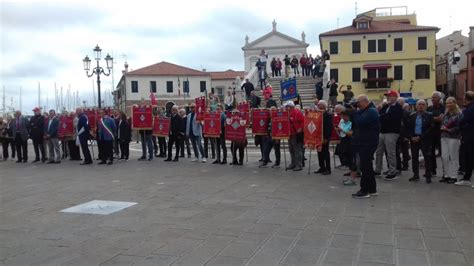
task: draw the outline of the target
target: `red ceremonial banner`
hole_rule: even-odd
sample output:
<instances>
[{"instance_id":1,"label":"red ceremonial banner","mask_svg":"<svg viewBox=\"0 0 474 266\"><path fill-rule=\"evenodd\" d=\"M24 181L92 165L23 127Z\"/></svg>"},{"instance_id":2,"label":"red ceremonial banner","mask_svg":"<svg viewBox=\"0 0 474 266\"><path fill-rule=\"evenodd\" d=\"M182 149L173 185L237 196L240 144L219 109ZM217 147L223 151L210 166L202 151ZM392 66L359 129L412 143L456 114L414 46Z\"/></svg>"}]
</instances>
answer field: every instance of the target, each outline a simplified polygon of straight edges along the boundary
<instances>
[{"instance_id":1,"label":"red ceremonial banner","mask_svg":"<svg viewBox=\"0 0 474 266\"><path fill-rule=\"evenodd\" d=\"M268 130L270 119L270 112L269 110L261 109L253 109L252 112L252 133L256 135L268 135Z\"/></svg>"},{"instance_id":2,"label":"red ceremonial banner","mask_svg":"<svg viewBox=\"0 0 474 266\"><path fill-rule=\"evenodd\" d=\"M170 124L170 118L164 117L154 117L153 129L153 133L151 133L155 136L162 137L167 137L169 136Z\"/></svg>"},{"instance_id":3,"label":"red ceremonial banner","mask_svg":"<svg viewBox=\"0 0 474 266\"><path fill-rule=\"evenodd\" d=\"M333 118L333 126L334 126L331 133L330 141L338 141L340 140L339 136L334 128L334 127L338 127L339 124L341 119L341 115L336 115L338 114L334 113Z\"/></svg>"},{"instance_id":4,"label":"red ceremonial banner","mask_svg":"<svg viewBox=\"0 0 474 266\"><path fill-rule=\"evenodd\" d=\"M59 119L59 123L58 134L59 138L70 137L74 136L75 132L74 131L74 117L72 116L60 116Z\"/></svg>"},{"instance_id":5,"label":"red ceremonial banner","mask_svg":"<svg viewBox=\"0 0 474 266\"><path fill-rule=\"evenodd\" d=\"M152 130L153 126L152 106L150 105L144 105L138 106L134 105L133 107L132 105L132 114L131 118L132 122L132 129L137 130Z\"/></svg>"},{"instance_id":6,"label":"red ceremonial banner","mask_svg":"<svg viewBox=\"0 0 474 266\"><path fill-rule=\"evenodd\" d=\"M271 134L273 139L288 139L290 134L289 113L288 111L272 111L271 114L272 131Z\"/></svg>"},{"instance_id":7,"label":"red ceremonial banner","mask_svg":"<svg viewBox=\"0 0 474 266\"><path fill-rule=\"evenodd\" d=\"M246 137L246 125L244 120L242 119L241 114L237 113L231 114L233 113L228 112L226 113L225 130L225 138L226 140L235 141L242 142L240 141L245 141Z\"/></svg>"},{"instance_id":8,"label":"red ceremonial banner","mask_svg":"<svg viewBox=\"0 0 474 266\"><path fill-rule=\"evenodd\" d=\"M198 121L202 121L204 118L204 114L206 111L206 97L204 96L199 97L195 98L195 105L196 119Z\"/></svg>"},{"instance_id":9,"label":"red ceremonial banner","mask_svg":"<svg viewBox=\"0 0 474 266\"><path fill-rule=\"evenodd\" d=\"M97 110L94 108L90 108L88 109L84 109L83 111L86 116L87 116L89 125L90 131L94 136L97 128L97 115L98 117Z\"/></svg>"},{"instance_id":10,"label":"red ceremonial banner","mask_svg":"<svg viewBox=\"0 0 474 266\"><path fill-rule=\"evenodd\" d=\"M245 101L238 104L237 109L239 112L243 113L242 119L243 118L246 122L246 126L249 126L250 124L250 116L249 118L250 110L250 106L249 102Z\"/></svg>"},{"instance_id":11,"label":"red ceremonial banner","mask_svg":"<svg viewBox=\"0 0 474 266\"><path fill-rule=\"evenodd\" d=\"M221 113L219 112L207 112L205 113L204 114L204 131L203 133L205 137L219 137L221 133Z\"/></svg>"},{"instance_id":12,"label":"red ceremonial banner","mask_svg":"<svg viewBox=\"0 0 474 266\"><path fill-rule=\"evenodd\" d=\"M323 137L323 112L317 111L306 111L304 123L304 145L311 149L316 149L322 147Z\"/></svg>"}]
</instances>

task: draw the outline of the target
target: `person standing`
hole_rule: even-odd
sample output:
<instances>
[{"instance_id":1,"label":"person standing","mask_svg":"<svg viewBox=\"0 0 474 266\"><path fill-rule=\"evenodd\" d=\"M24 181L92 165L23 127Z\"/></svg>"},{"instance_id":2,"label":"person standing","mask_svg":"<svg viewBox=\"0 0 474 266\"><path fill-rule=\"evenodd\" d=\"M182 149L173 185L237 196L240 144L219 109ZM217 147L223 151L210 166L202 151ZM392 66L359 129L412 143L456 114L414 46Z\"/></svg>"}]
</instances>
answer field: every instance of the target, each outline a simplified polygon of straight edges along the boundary
<instances>
[{"instance_id":1,"label":"person standing","mask_svg":"<svg viewBox=\"0 0 474 266\"><path fill-rule=\"evenodd\" d=\"M275 58L273 58L270 65L271 65L272 75L272 77L275 77L277 74L277 62Z\"/></svg>"},{"instance_id":2,"label":"person standing","mask_svg":"<svg viewBox=\"0 0 474 266\"><path fill-rule=\"evenodd\" d=\"M440 130L441 130L441 154L443 166L443 176L440 180L440 182L453 183L457 182L457 175L459 164L459 152L461 135L460 128L460 122L462 118L462 114L458 106L454 97L449 97L446 101L446 111L444 115Z\"/></svg>"},{"instance_id":3,"label":"person standing","mask_svg":"<svg viewBox=\"0 0 474 266\"><path fill-rule=\"evenodd\" d=\"M285 65L285 77L288 78L289 76L291 64L291 58L287 55L285 55L285 57L283 61L284 61Z\"/></svg>"},{"instance_id":4,"label":"person standing","mask_svg":"<svg viewBox=\"0 0 474 266\"><path fill-rule=\"evenodd\" d=\"M196 120L195 105L193 102L190 107L190 112L187 117L186 122L186 136L190 139L194 153L195 157L192 161L195 162L200 161L204 163L206 159L204 155L204 149L201 141L202 137L202 124Z\"/></svg>"},{"instance_id":5,"label":"person standing","mask_svg":"<svg viewBox=\"0 0 474 266\"><path fill-rule=\"evenodd\" d=\"M318 78L320 77L316 78L315 91L316 96L317 100L322 100L323 98L324 93L323 84L322 78Z\"/></svg>"},{"instance_id":6,"label":"person standing","mask_svg":"<svg viewBox=\"0 0 474 266\"><path fill-rule=\"evenodd\" d=\"M84 161L80 164L83 165L87 165L92 164L92 160L90 152L88 146L88 140L90 137L90 128L88 122L88 117L83 113L83 109L81 108L77 108L76 110L76 114L78 118L77 127L77 134L76 145L81 146L82 152L84 157Z\"/></svg>"},{"instance_id":7,"label":"person standing","mask_svg":"<svg viewBox=\"0 0 474 266\"><path fill-rule=\"evenodd\" d=\"M148 160L149 161L153 160L154 152L154 150L152 138L152 130L139 130L140 140L142 148L142 156L137 160L142 161ZM147 155L148 153L148 157L147 159Z\"/></svg>"},{"instance_id":8,"label":"person standing","mask_svg":"<svg viewBox=\"0 0 474 266\"><path fill-rule=\"evenodd\" d=\"M251 94L251 92L255 89L253 84L250 82L248 78L244 81L246 82L242 84L241 89L245 91L246 99L247 101L250 100Z\"/></svg>"},{"instance_id":9,"label":"person standing","mask_svg":"<svg viewBox=\"0 0 474 266\"><path fill-rule=\"evenodd\" d=\"M106 164L111 165L113 164L114 154L113 146L115 141L116 135L115 137L116 127L115 120L111 118L108 114L106 114L104 110L100 110L99 114L100 118L98 125L98 137L102 144L102 152L101 161L97 164L102 165Z\"/></svg>"},{"instance_id":10,"label":"person standing","mask_svg":"<svg viewBox=\"0 0 474 266\"><path fill-rule=\"evenodd\" d=\"M337 102L338 92L338 85L336 82L334 78L333 77L327 85L326 88L329 89L329 106L333 106L332 107L336 105L338 101Z\"/></svg>"},{"instance_id":11,"label":"person standing","mask_svg":"<svg viewBox=\"0 0 474 266\"><path fill-rule=\"evenodd\" d=\"M353 94L351 85L344 85L340 85L339 89L339 93L342 93L344 97L343 102L344 104L348 104L349 103L353 100L354 96L354 92ZM345 86L346 86L347 89L346 90L342 90L342 88Z\"/></svg>"},{"instance_id":12,"label":"person standing","mask_svg":"<svg viewBox=\"0 0 474 266\"><path fill-rule=\"evenodd\" d=\"M47 125L45 131L45 136L48 147L49 153L49 159L48 164L59 164L61 161L61 155L59 143L59 137L58 132L60 123L58 118L54 109L49 110L49 117Z\"/></svg>"},{"instance_id":13,"label":"person standing","mask_svg":"<svg viewBox=\"0 0 474 266\"><path fill-rule=\"evenodd\" d=\"M15 142L17 154L17 163L22 163L20 162L26 163L28 160L28 144L27 144L29 133L29 124L26 118L22 117L21 111L16 111L14 125L12 129L13 134Z\"/></svg>"},{"instance_id":14,"label":"person standing","mask_svg":"<svg viewBox=\"0 0 474 266\"><path fill-rule=\"evenodd\" d=\"M373 158L379 142L380 125L379 118L379 114L374 106L366 95L359 95L357 99L358 111L355 112L353 116L353 133L352 144L354 151L359 154L360 162L360 169L362 173L360 185L360 190L352 195L353 198L368 198L372 196L377 196L377 187L373 167Z\"/></svg>"},{"instance_id":15,"label":"person standing","mask_svg":"<svg viewBox=\"0 0 474 266\"><path fill-rule=\"evenodd\" d=\"M261 103L261 99L260 97L256 95L255 91L252 91L250 101L250 108L259 108Z\"/></svg>"},{"instance_id":16,"label":"person standing","mask_svg":"<svg viewBox=\"0 0 474 266\"><path fill-rule=\"evenodd\" d=\"M225 106L225 110L228 111L232 111L234 108L234 95L233 95L231 90L228 90L227 93L227 95L224 100ZM249 100L250 98L250 92L249 94ZM246 91L247 93L247 88Z\"/></svg>"},{"instance_id":17,"label":"person standing","mask_svg":"<svg viewBox=\"0 0 474 266\"><path fill-rule=\"evenodd\" d=\"M82 159L80 155L80 148L76 145L76 141L77 136L76 135L72 137L68 137L61 139L61 141L63 145L61 146L67 146L68 150L69 150L70 160L73 161L81 161ZM72 112L68 115L74 117L73 124L73 126L75 134L77 134L77 130L78 118L74 112Z\"/></svg>"},{"instance_id":18,"label":"person standing","mask_svg":"<svg viewBox=\"0 0 474 266\"><path fill-rule=\"evenodd\" d=\"M301 171L303 163L303 148L304 134L303 136L304 117L301 111L295 108L295 105L293 101L288 101L285 106L289 112L289 125L290 129L289 146L289 150L291 158L291 162L287 169L291 169L294 171Z\"/></svg>"},{"instance_id":19,"label":"person standing","mask_svg":"<svg viewBox=\"0 0 474 266\"><path fill-rule=\"evenodd\" d=\"M44 146L44 118L39 107L33 108L34 116L30 120L30 136L32 140L35 154L35 159L32 163L40 162L46 162L46 156Z\"/></svg>"},{"instance_id":20,"label":"person standing","mask_svg":"<svg viewBox=\"0 0 474 266\"><path fill-rule=\"evenodd\" d=\"M402 106L403 112L399 138L397 144L396 151L397 171L407 171L409 167L409 162L410 160L409 149L408 128L410 112L410 107L408 103L405 103L405 99L401 97L398 98L398 103Z\"/></svg>"},{"instance_id":21,"label":"person standing","mask_svg":"<svg viewBox=\"0 0 474 266\"><path fill-rule=\"evenodd\" d=\"M220 164L222 165L227 164L227 152L225 136L225 125L226 115L223 111L222 105L219 104L218 107L217 111L220 112L220 118L221 132L220 137L219 137L215 146L217 159L219 161L220 159ZM220 152L222 149L222 158Z\"/></svg>"},{"instance_id":22,"label":"person standing","mask_svg":"<svg viewBox=\"0 0 474 266\"><path fill-rule=\"evenodd\" d=\"M166 155L167 151L167 147L166 138L164 137L158 137L159 152L158 157L163 158L167 157ZM158 108L158 116L162 118L166 118L165 111L163 108Z\"/></svg>"},{"instance_id":23,"label":"person standing","mask_svg":"<svg viewBox=\"0 0 474 266\"><path fill-rule=\"evenodd\" d=\"M333 122L333 116L327 111L328 107L326 100L320 100L317 106L319 111L323 111L323 138L322 147L321 151L318 151L318 157L319 169L313 173L319 173L323 175L331 175L330 157L329 148L329 143L333 128L334 127Z\"/></svg>"},{"instance_id":24,"label":"person standing","mask_svg":"<svg viewBox=\"0 0 474 266\"><path fill-rule=\"evenodd\" d=\"M300 74L299 71L299 66L298 68L299 63L298 58L297 60L296 56L293 56L293 57L291 61L291 66L293 69L295 77L296 76Z\"/></svg>"},{"instance_id":25,"label":"person standing","mask_svg":"<svg viewBox=\"0 0 474 266\"><path fill-rule=\"evenodd\" d=\"M180 155L181 159L185 157L185 151L188 151L187 152L187 158L191 158L191 150L189 137L185 136L183 136L183 138L181 142ZM181 118L183 132L186 132L187 126L187 118L186 109L183 108L178 110L178 114Z\"/></svg>"},{"instance_id":26,"label":"person standing","mask_svg":"<svg viewBox=\"0 0 474 266\"><path fill-rule=\"evenodd\" d=\"M300 58L299 62L301 66L302 70L301 73L302 71L302 76L305 76L306 74L306 69L307 59L306 54L302 54L304 55Z\"/></svg>"},{"instance_id":27,"label":"person standing","mask_svg":"<svg viewBox=\"0 0 474 266\"><path fill-rule=\"evenodd\" d=\"M443 94L438 91L434 91L431 98L432 101L432 105L428 107L427 112L430 112L432 114L434 123L432 132L431 159L431 167L432 175L437 175L437 162L436 158L437 158L436 150L438 150L440 154L442 153L441 146L441 130L440 132L441 125L445 111L445 107L442 102Z\"/></svg>"},{"instance_id":28,"label":"person standing","mask_svg":"<svg viewBox=\"0 0 474 266\"><path fill-rule=\"evenodd\" d=\"M376 153L376 165L375 174L380 175L382 171L383 155L387 153L388 165L388 171L384 179L388 181L397 179L396 151L396 147L400 132L403 115L402 107L398 103L398 92L390 90L385 94L388 99L388 102L384 104L379 112L379 116L381 128L379 138L379 142Z\"/></svg>"},{"instance_id":29,"label":"person standing","mask_svg":"<svg viewBox=\"0 0 474 266\"><path fill-rule=\"evenodd\" d=\"M166 160L164 161L168 162L173 161L178 162L180 153L181 142L185 134L183 128L181 118L178 113L178 106L174 105L171 109L170 133L169 137L168 150L168 156ZM172 160L172 153L173 145L177 146L176 147L176 152L174 160Z\"/></svg>"},{"instance_id":30,"label":"person standing","mask_svg":"<svg viewBox=\"0 0 474 266\"><path fill-rule=\"evenodd\" d=\"M128 161L129 159L129 145L131 141L131 127L126 115L124 112L120 112L120 120L118 125L117 136L118 141L119 139L120 153L120 157L119 161L122 160Z\"/></svg>"},{"instance_id":31,"label":"person standing","mask_svg":"<svg viewBox=\"0 0 474 266\"><path fill-rule=\"evenodd\" d=\"M276 75L277 77L281 77L282 63L280 59L281 58L277 58L276 67Z\"/></svg>"},{"instance_id":32,"label":"person standing","mask_svg":"<svg viewBox=\"0 0 474 266\"><path fill-rule=\"evenodd\" d=\"M16 151L16 147L14 135L13 136L14 119L11 118L11 116L7 116L5 132L5 136L6 150L4 148L4 152L6 152L6 158L8 158L8 146L10 146L11 150L11 156L12 154L11 160L13 160L15 159Z\"/></svg>"},{"instance_id":33,"label":"person standing","mask_svg":"<svg viewBox=\"0 0 474 266\"><path fill-rule=\"evenodd\" d=\"M474 92L470 91L465 93L465 107L462 113L462 118L460 122L460 126L462 139L463 144L462 145L464 150L463 153L465 163L464 166L464 174L462 180L455 183L455 185L464 186L472 186L471 180L474 158Z\"/></svg>"},{"instance_id":34,"label":"person standing","mask_svg":"<svg viewBox=\"0 0 474 266\"><path fill-rule=\"evenodd\" d=\"M7 132L7 123L3 121L3 117L0 117L0 144L2 148L2 157L1 157L4 161L8 159L8 143L6 138Z\"/></svg>"},{"instance_id":35,"label":"person standing","mask_svg":"<svg viewBox=\"0 0 474 266\"><path fill-rule=\"evenodd\" d=\"M425 177L427 183L431 183L432 173L432 138L433 140L432 133L435 126L433 123L433 117L431 113L426 112L426 102L423 100L418 100L416 106L416 112L410 116L410 129L409 133L411 144L412 164L414 176L408 180L414 182L419 181L419 154L421 149L424 158L425 166Z\"/></svg>"}]
</instances>

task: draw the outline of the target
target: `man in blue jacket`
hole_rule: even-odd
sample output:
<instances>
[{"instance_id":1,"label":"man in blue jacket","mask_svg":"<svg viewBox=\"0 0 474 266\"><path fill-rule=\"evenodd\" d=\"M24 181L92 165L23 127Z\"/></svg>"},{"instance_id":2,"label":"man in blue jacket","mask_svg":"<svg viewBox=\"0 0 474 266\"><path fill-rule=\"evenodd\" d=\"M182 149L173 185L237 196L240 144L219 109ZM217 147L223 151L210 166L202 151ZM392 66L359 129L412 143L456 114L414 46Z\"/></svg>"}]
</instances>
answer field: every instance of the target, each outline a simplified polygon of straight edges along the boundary
<instances>
[{"instance_id":1,"label":"man in blue jacket","mask_svg":"<svg viewBox=\"0 0 474 266\"><path fill-rule=\"evenodd\" d=\"M102 165L106 164L109 165L113 165L113 156L114 154L113 147L115 139L116 125L114 120L109 115L104 112L104 110L100 110L99 115L100 119L98 125L98 139L100 140L102 148L101 161L97 164Z\"/></svg>"},{"instance_id":2,"label":"man in blue jacket","mask_svg":"<svg viewBox=\"0 0 474 266\"><path fill-rule=\"evenodd\" d=\"M201 141L202 137L202 124L196 120L195 105L193 102L190 106L190 112L187 116L186 125L185 130L186 128L186 135L191 141L195 157L196 158L191 161L195 162L199 160L206 163L206 159L204 156L204 151L203 146Z\"/></svg>"},{"instance_id":3,"label":"man in blue jacket","mask_svg":"<svg viewBox=\"0 0 474 266\"><path fill-rule=\"evenodd\" d=\"M49 159L48 164L59 164L61 161L61 157L59 143L58 132L60 124L59 120L54 109L49 110L49 120L46 126L45 131L45 135L48 147L49 155Z\"/></svg>"},{"instance_id":4,"label":"man in blue jacket","mask_svg":"<svg viewBox=\"0 0 474 266\"><path fill-rule=\"evenodd\" d=\"M362 174L360 185L360 190L351 196L355 198L368 198L372 196L377 196L376 182L373 169L373 157L378 145L380 129L379 114L374 105L370 103L369 98L365 95L360 95L357 99L358 111L354 113L353 120L353 135L352 142L354 150L359 154L360 160L360 167Z\"/></svg>"},{"instance_id":5,"label":"man in blue jacket","mask_svg":"<svg viewBox=\"0 0 474 266\"><path fill-rule=\"evenodd\" d=\"M470 91L466 92L465 99L465 108L463 111L463 117L460 123L462 138L462 144L464 147L464 152L462 156L464 156L465 164L465 172L462 180L455 183L456 185L465 186L472 186L471 180L474 158L474 92Z\"/></svg>"},{"instance_id":6,"label":"man in blue jacket","mask_svg":"<svg viewBox=\"0 0 474 266\"><path fill-rule=\"evenodd\" d=\"M76 128L77 131L76 136L77 134L76 141L76 145L80 145L84 156L84 161L80 164L83 165L87 165L92 164L92 160L90 152L88 148L88 140L90 136L90 128L88 122L88 117L83 113L83 109L81 108L77 108L76 111L77 117L78 115L78 120Z\"/></svg>"}]
</instances>

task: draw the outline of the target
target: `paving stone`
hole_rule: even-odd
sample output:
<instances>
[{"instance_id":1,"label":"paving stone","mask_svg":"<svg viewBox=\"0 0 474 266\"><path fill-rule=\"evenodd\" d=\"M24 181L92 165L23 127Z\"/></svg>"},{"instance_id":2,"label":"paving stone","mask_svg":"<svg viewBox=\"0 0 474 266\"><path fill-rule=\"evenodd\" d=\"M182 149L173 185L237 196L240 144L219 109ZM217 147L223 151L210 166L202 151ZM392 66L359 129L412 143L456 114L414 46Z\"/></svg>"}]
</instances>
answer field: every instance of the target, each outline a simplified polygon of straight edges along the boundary
<instances>
[{"instance_id":1,"label":"paving stone","mask_svg":"<svg viewBox=\"0 0 474 266\"><path fill-rule=\"evenodd\" d=\"M165 255L180 256L187 252L188 252L196 247L203 242L203 240L189 239L185 239L182 238L172 241L153 252L153 254L161 255Z\"/></svg>"},{"instance_id":2,"label":"paving stone","mask_svg":"<svg viewBox=\"0 0 474 266\"><path fill-rule=\"evenodd\" d=\"M394 237L393 233L385 231L367 231L369 232L364 232L362 238L362 243L374 244L383 245L394 245Z\"/></svg>"},{"instance_id":3,"label":"paving stone","mask_svg":"<svg viewBox=\"0 0 474 266\"><path fill-rule=\"evenodd\" d=\"M230 244L222 250L223 251L219 253L219 256L226 257L247 258L247 259L251 257L255 252L257 249L261 247L261 246L257 244L245 243L240 243L236 242Z\"/></svg>"},{"instance_id":4,"label":"paving stone","mask_svg":"<svg viewBox=\"0 0 474 266\"><path fill-rule=\"evenodd\" d=\"M118 265L132 265L144 259L142 258L144 257L136 256L118 255L100 264L101 266Z\"/></svg>"},{"instance_id":5,"label":"paving stone","mask_svg":"<svg viewBox=\"0 0 474 266\"><path fill-rule=\"evenodd\" d=\"M330 243L330 247L334 248L347 249L357 249L360 243L361 236L357 236L339 235L335 234L332 238Z\"/></svg>"},{"instance_id":6,"label":"paving stone","mask_svg":"<svg viewBox=\"0 0 474 266\"><path fill-rule=\"evenodd\" d=\"M208 261L217 255L224 247L222 246L217 246L210 244L206 244L206 243L202 245L193 250L173 263L173 265L187 265L191 266L196 265L203 265Z\"/></svg>"},{"instance_id":7,"label":"paving stone","mask_svg":"<svg viewBox=\"0 0 474 266\"><path fill-rule=\"evenodd\" d=\"M451 233L448 229L429 229L425 228L424 230L423 228L423 235L426 236L441 237L452 238L453 236Z\"/></svg>"},{"instance_id":8,"label":"paving stone","mask_svg":"<svg viewBox=\"0 0 474 266\"><path fill-rule=\"evenodd\" d=\"M179 258L174 256L160 255L150 255L137 262L136 263L137 266L166 266L170 265Z\"/></svg>"},{"instance_id":9,"label":"paving stone","mask_svg":"<svg viewBox=\"0 0 474 266\"><path fill-rule=\"evenodd\" d=\"M357 254L357 250L353 249L346 249L328 248L325 253L321 263L321 265L351 265L355 262Z\"/></svg>"},{"instance_id":10,"label":"paving stone","mask_svg":"<svg viewBox=\"0 0 474 266\"><path fill-rule=\"evenodd\" d=\"M370 262L385 263L390 264L394 263L394 253L393 246L382 245L362 244L361 247L358 261L363 262Z\"/></svg>"},{"instance_id":11,"label":"paving stone","mask_svg":"<svg viewBox=\"0 0 474 266\"><path fill-rule=\"evenodd\" d=\"M396 247L401 249L420 250L426 250L426 248L422 235L418 235L414 234L416 235L399 235L395 237L396 241Z\"/></svg>"},{"instance_id":12,"label":"paving stone","mask_svg":"<svg viewBox=\"0 0 474 266\"><path fill-rule=\"evenodd\" d=\"M430 253L431 255L432 265L437 266L444 266L448 265L451 266L467 266L468 264L463 254L463 253L450 252L440 251L431 251Z\"/></svg>"},{"instance_id":13,"label":"paving stone","mask_svg":"<svg viewBox=\"0 0 474 266\"><path fill-rule=\"evenodd\" d=\"M204 265L209 266L238 266L245 265L247 261L248 260L244 258L226 257L219 256L212 259L207 263Z\"/></svg>"},{"instance_id":14,"label":"paving stone","mask_svg":"<svg viewBox=\"0 0 474 266\"><path fill-rule=\"evenodd\" d=\"M273 237L267 241L262 248L258 250L256 254L248 261L248 265L255 265L259 266L264 265L275 265L280 262L283 256L287 253L295 239L280 237Z\"/></svg>"},{"instance_id":15,"label":"paving stone","mask_svg":"<svg viewBox=\"0 0 474 266\"><path fill-rule=\"evenodd\" d=\"M234 242L241 242L248 243L261 244L271 236L270 234L262 234L254 233L242 232L239 236Z\"/></svg>"},{"instance_id":16,"label":"paving stone","mask_svg":"<svg viewBox=\"0 0 474 266\"><path fill-rule=\"evenodd\" d=\"M323 249L315 248L315 247L299 245L297 244L288 254L280 264L281 265L316 265L324 250Z\"/></svg>"},{"instance_id":17,"label":"paving stone","mask_svg":"<svg viewBox=\"0 0 474 266\"><path fill-rule=\"evenodd\" d=\"M444 251L451 251L456 252L460 250L460 247L456 239L452 238L447 238L435 237L427 236L426 235L425 240L426 245L429 250Z\"/></svg>"},{"instance_id":18,"label":"paving stone","mask_svg":"<svg viewBox=\"0 0 474 266\"><path fill-rule=\"evenodd\" d=\"M399 266L429 266L430 264L428 259L429 255L428 252L424 251L415 250L403 249L397 249L396 251L397 261Z\"/></svg>"}]
</instances>

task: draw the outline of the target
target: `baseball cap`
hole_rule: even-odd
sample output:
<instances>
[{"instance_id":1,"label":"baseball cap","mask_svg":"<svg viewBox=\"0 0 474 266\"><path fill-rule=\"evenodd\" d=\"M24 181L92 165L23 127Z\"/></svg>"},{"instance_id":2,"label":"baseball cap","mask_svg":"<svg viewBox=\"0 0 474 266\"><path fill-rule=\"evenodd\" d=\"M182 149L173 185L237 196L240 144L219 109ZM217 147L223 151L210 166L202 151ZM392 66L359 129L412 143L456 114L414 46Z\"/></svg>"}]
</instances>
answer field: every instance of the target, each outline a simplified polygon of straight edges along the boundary
<instances>
[{"instance_id":1,"label":"baseball cap","mask_svg":"<svg viewBox=\"0 0 474 266\"><path fill-rule=\"evenodd\" d=\"M393 90L389 90L384 94L388 97L398 97L398 92Z\"/></svg>"}]
</instances>

